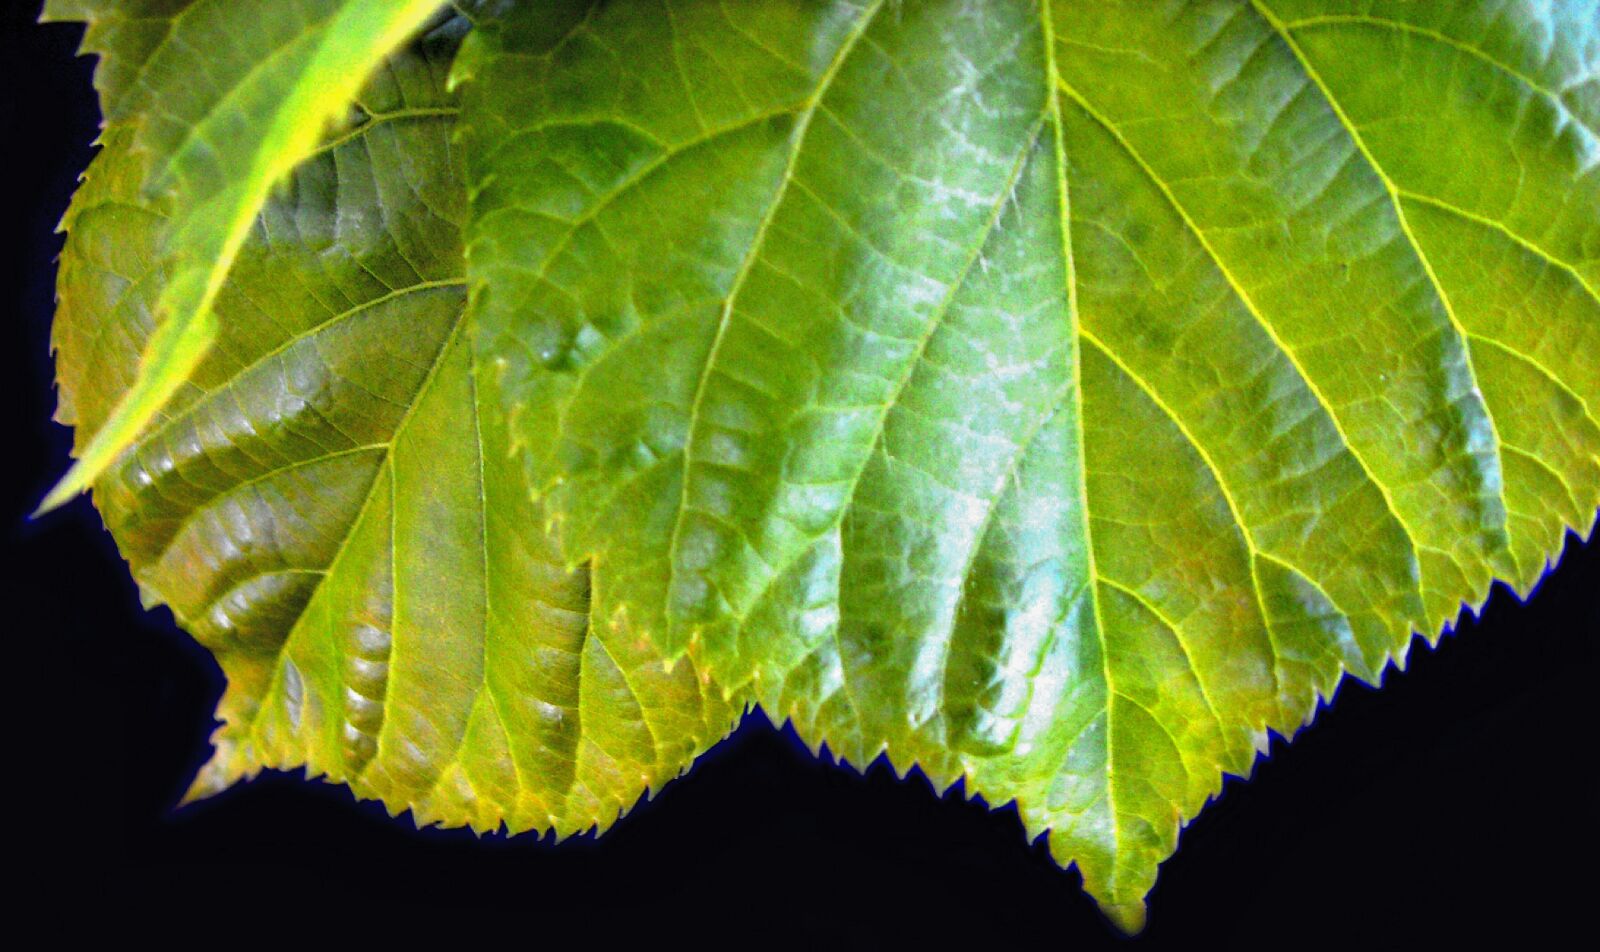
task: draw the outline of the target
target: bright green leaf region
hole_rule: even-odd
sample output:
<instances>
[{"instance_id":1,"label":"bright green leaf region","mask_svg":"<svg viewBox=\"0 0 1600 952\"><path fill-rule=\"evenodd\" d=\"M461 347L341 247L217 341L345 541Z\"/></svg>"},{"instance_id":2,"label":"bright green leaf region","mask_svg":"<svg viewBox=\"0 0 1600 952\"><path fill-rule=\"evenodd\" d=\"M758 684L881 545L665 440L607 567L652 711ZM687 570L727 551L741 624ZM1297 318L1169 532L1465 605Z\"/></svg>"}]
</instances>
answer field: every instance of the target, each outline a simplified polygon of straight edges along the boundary
<instances>
[{"instance_id":1,"label":"bright green leaf region","mask_svg":"<svg viewBox=\"0 0 1600 952\"><path fill-rule=\"evenodd\" d=\"M144 591L214 652L228 677L214 756L194 785L199 796L266 768L304 767L426 822L566 834L601 826L684 769L752 704L857 767L879 758L1017 810L1121 927L1137 930L1158 865L1227 774L1247 775L1271 731L1293 733L1347 673L1371 681L1503 579L1526 594L1571 530L1590 531L1600 507L1600 2L1000 0L495 2L435 14L400 53L430 4L143 2L53 5L86 15L110 126L68 217L56 331L63 421L75 424L101 510ZM191 327L211 327L183 360L159 356Z\"/></svg>"}]
</instances>

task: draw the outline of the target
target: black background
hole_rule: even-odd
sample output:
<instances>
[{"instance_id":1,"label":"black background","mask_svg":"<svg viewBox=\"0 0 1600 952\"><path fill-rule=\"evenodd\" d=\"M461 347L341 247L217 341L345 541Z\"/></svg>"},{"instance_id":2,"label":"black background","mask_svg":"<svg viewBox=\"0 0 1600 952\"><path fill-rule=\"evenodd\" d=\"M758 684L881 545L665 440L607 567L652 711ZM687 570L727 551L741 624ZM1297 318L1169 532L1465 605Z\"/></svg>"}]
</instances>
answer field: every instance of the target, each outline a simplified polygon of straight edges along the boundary
<instances>
[{"instance_id":1,"label":"black background","mask_svg":"<svg viewBox=\"0 0 1600 952\"><path fill-rule=\"evenodd\" d=\"M756 719L605 836L560 844L414 828L340 789L273 774L197 807L173 806L206 751L220 675L163 611L142 612L126 568L86 499L35 523L25 516L67 465L68 431L54 424L48 339L57 221L89 156L97 119L89 60L74 58L78 27L32 25L30 3L4 15L4 150L16 163L3 181L16 250L6 256L8 409L20 430L9 446L0 529L15 557L6 572L6 685L19 710L7 724L8 788L26 801L8 814L28 853L8 859L38 890L87 910L130 899L178 932L205 909L301 935L324 915L379 922L396 909L404 922L512 922L530 946L563 930L607 944L626 936L661 943L867 946L978 941L1078 949L1121 942L1080 890L1076 872L1056 869L1041 844L1027 845L1013 811L994 811L875 766L864 776L814 760L792 736ZM1250 782L1230 779L1222 796L1189 827L1152 896L1150 926L1136 946L1200 943L1325 945L1516 938L1529 943L1593 931L1595 834L1594 637L1600 630L1600 553L1570 537L1567 557L1527 605L1499 587L1480 620L1468 620L1435 651L1420 646L1380 692L1352 681L1290 748L1279 739Z\"/></svg>"}]
</instances>

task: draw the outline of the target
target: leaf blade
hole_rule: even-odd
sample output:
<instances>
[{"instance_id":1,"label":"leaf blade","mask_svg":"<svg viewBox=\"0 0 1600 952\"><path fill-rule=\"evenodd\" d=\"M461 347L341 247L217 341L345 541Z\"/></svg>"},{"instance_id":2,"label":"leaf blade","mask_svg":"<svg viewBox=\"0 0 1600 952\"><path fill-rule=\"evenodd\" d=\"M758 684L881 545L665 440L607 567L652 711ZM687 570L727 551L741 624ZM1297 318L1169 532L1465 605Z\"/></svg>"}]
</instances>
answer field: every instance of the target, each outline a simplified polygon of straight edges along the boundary
<instances>
[{"instance_id":1,"label":"leaf blade","mask_svg":"<svg viewBox=\"0 0 1600 952\"><path fill-rule=\"evenodd\" d=\"M527 56L487 42L470 66L465 131L474 196L468 259L504 401L569 558L629 563L613 609L639 619L666 654L685 654L853 764L878 756L1020 806L1029 834L1050 830L1052 849L1125 928L1137 928L1157 865L1227 773L1247 774L1269 730L1298 727L1348 670L1370 680L1504 576L1525 588L1567 528L1588 528L1600 499L1589 464L1590 349L1554 375L1519 357L1547 334L1571 357L1589 333L1582 252L1546 253L1528 238L1496 268L1533 293L1481 295L1488 279L1419 202L1478 204L1529 173L1527 207L1558 207L1557 227L1539 240L1581 250L1600 213L1582 120L1593 53L1581 3L1547 13L1568 20L1558 54L1540 60L1541 12L1484 23L1472 4L1379 4L1355 17L1338 4L991 4L974 24L959 5L925 2L867 21L862 5L826 5L861 30L847 50L821 26L811 44L771 39L793 23L718 22L706 4L591 12ZM683 67L709 52L732 28L764 50L806 48L825 62L794 102L817 107L770 206L737 198L760 166L745 152L680 152L670 179L639 180L570 216L530 273L505 229L563 193L526 169L581 151L573 142L501 146L563 111L635 129L673 114L692 124L733 94ZM1544 117L1516 131L1527 161L1502 160L1486 137L1506 134L1508 109L1450 86L1459 57L1489 65ZM1404 124L1374 118L1384 109L1440 118L1484 138L1461 185L1454 180ZM1401 50L1350 49L1309 38L1363 17L1408 19ZM1055 280L1056 345L1019 360L1030 311ZM962 214L993 208L1002 241L1033 230L1025 251L1007 258ZM967 261L983 290L966 322L937 303L961 295ZM973 169L1054 167L1035 188ZM559 106L519 104L504 89L560 87ZM1058 146L1034 156L1028 144L1039 116ZM648 107L608 91L668 89ZM1529 336L1502 347L1510 307ZM495 30L527 36L515 11ZM614 524L647 509L624 540Z\"/></svg>"},{"instance_id":2,"label":"leaf blade","mask_svg":"<svg viewBox=\"0 0 1600 952\"><path fill-rule=\"evenodd\" d=\"M637 800L685 770L695 754L724 734L738 713L684 665L669 675L648 646L619 628L590 624L588 570L567 571L552 552L495 408L476 399L481 375L466 323L459 226L465 200L450 139L457 107L444 89L447 68L465 24L451 20L391 59L360 94L368 118L325 143L265 205L217 299L221 338L161 417L95 485L95 500L150 604L162 603L216 656L228 678L213 755L194 780L187 798L205 797L266 769L304 768L424 822L570 834L608 826ZM76 419L94 419L115 402L151 326L139 319L161 277L158 260L123 260L121 249L147 247L162 221L140 207L139 156L116 134L96 161L69 226L56 345L64 403ZM140 280L105 279L113 270Z\"/></svg>"}]
</instances>

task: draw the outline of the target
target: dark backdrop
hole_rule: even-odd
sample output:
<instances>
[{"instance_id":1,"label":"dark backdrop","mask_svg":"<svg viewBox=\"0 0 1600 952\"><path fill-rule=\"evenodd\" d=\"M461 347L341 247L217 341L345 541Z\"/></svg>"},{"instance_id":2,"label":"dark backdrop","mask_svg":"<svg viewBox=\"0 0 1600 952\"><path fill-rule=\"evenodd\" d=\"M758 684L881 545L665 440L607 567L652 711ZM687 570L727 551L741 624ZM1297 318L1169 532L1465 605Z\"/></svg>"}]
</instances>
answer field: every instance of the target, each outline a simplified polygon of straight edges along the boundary
<instances>
[{"instance_id":1,"label":"dark backdrop","mask_svg":"<svg viewBox=\"0 0 1600 952\"><path fill-rule=\"evenodd\" d=\"M935 794L919 775L901 781L880 763L864 776L815 761L793 737L755 720L604 837L560 844L413 828L337 788L272 774L202 805L177 810L174 803L205 753L220 674L163 611L142 612L126 569L86 499L32 524L24 516L66 467L69 433L48 421L54 402L47 344L58 220L89 157L97 120L89 62L74 57L78 28L32 25L32 4L9 2L4 29L4 151L16 163L4 178L5 226L16 234L6 265L7 400L21 439L9 443L0 527L16 557L6 572L4 682L19 708L6 725L7 787L24 802L9 812L7 837L24 841L7 863L50 897L72 901L86 922L103 906L130 898L177 933L208 907L288 938L329 912L360 922L397 904L402 921L490 919L515 925L531 946L561 927L591 928L602 946L625 935L667 943L883 946L926 938L937 948L967 939L1079 949L1118 941L1079 889L1077 873L1054 868L1041 844L1025 844L1015 813ZM1235 780L1184 834L1178 855L1163 868L1142 946L1217 941L1234 945L1479 941L1508 932L1529 942L1594 925L1595 782L1594 641L1600 630L1597 549L1570 539L1568 555L1528 605L1498 588L1483 615L1389 676L1383 692L1347 682L1332 707L1290 747L1279 741L1248 783Z\"/></svg>"}]
</instances>

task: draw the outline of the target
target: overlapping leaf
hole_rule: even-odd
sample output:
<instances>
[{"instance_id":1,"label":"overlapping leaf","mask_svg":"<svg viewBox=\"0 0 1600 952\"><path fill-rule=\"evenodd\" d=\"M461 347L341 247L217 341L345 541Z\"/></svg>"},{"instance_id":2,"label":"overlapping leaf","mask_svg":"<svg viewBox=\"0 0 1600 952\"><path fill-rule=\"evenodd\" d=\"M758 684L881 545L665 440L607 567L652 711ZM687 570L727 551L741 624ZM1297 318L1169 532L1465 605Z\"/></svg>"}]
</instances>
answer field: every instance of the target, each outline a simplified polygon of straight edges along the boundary
<instances>
[{"instance_id":1,"label":"overlapping leaf","mask_svg":"<svg viewBox=\"0 0 1600 952\"><path fill-rule=\"evenodd\" d=\"M166 263L154 309L156 320L131 387L79 445L75 466L43 502L46 510L83 491L136 437L186 380L219 333L211 305L269 189L314 148L329 122L342 117L371 67L410 36L441 4L434 0L50 0L45 16L88 23L84 50L102 54L106 64L96 75L110 138L126 139L121 147L139 155L118 173L142 182L141 196L167 218L154 252Z\"/></svg>"},{"instance_id":2,"label":"overlapping leaf","mask_svg":"<svg viewBox=\"0 0 1600 952\"><path fill-rule=\"evenodd\" d=\"M1346 670L1372 679L1417 631L1432 634L1501 575L1526 591L1568 527L1588 528L1600 494L1600 11L1587 1L1516 7L1468 2L857 2L691 3L522 5L468 37L464 131L473 204L468 249L483 360L501 365L498 389L535 488L552 511L569 561L595 560L596 614L642 627L668 654L698 657L720 680L858 765L882 753L1019 810L1120 923L1137 928L1156 867L1226 773L1247 773L1266 730L1297 727Z\"/></svg>"},{"instance_id":3,"label":"overlapping leaf","mask_svg":"<svg viewBox=\"0 0 1600 952\"><path fill-rule=\"evenodd\" d=\"M158 419L95 485L95 498L149 602L167 603L188 631L216 655L228 678L214 754L191 795L207 795L265 767L305 767L427 822L570 833L607 825L642 794L672 778L729 728L736 713L686 665L668 675L649 645L619 628L589 628L589 573L562 569L504 443L505 426L478 396L477 369L467 333L459 228L465 202L450 140L456 109L442 87L464 21L440 24L416 49L389 61L360 95L356 123L325 142L262 212L216 300L220 339ZM103 419L128 383L152 325L148 316L163 276L147 250L159 244L165 220L140 197L137 153L112 135L75 201L63 264L57 343L64 409L88 426Z\"/></svg>"}]
</instances>

